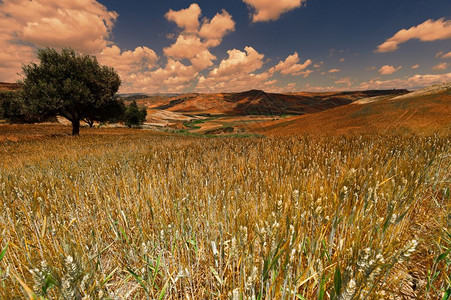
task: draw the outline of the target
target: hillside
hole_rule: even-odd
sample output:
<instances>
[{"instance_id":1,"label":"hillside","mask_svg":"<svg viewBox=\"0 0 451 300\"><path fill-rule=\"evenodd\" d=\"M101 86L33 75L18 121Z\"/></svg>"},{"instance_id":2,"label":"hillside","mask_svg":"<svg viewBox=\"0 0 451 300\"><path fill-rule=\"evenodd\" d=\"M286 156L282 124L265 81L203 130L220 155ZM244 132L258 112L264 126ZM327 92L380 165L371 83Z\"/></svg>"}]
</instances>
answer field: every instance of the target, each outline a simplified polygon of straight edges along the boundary
<instances>
[{"instance_id":1,"label":"hillside","mask_svg":"<svg viewBox=\"0 0 451 300\"><path fill-rule=\"evenodd\" d=\"M196 115L255 115L300 115L320 112L329 109L349 104L361 98L379 95L396 95L405 94L407 90L396 90L353 92L325 93L295 93L285 94L269 93L259 90L251 90L246 92L236 93L204 94L197 94L197 93L178 95L174 97L151 97L137 101L142 105L151 109L166 110L174 112Z\"/></svg>"},{"instance_id":2,"label":"hillside","mask_svg":"<svg viewBox=\"0 0 451 300\"><path fill-rule=\"evenodd\" d=\"M20 85L16 83L10 83L0 82L0 91L13 91L19 89L20 89Z\"/></svg>"},{"instance_id":3,"label":"hillside","mask_svg":"<svg viewBox=\"0 0 451 300\"><path fill-rule=\"evenodd\" d=\"M358 134L395 132L414 133L451 132L451 84L447 83L430 87L414 92L396 97L378 96L370 98L365 98L348 105L335 108L318 113L256 124L246 127L246 130L271 135L312 134Z\"/></svg>"},{"instance_id":4,"label":"hillside","mask_svg":"<svg viewBox=\"0 0 451 300\"><path fill-rule=\"evenodd\" d=\"M152 127L166 127L198 134L256 133L270 135L310 134L329 135L398 132L412 133L447 132L451 131L451 83L444 83L413 92L405 90L379 90L317 93L302 92L281 94L277 93L270 93L260 90L253 90L237 93L202 94L197 93L181 94L160 94L149 96L142 94L121 95L126 102L136 99L139 105L148 109L146 125ZM7 83L0 83L0 91L12 90L20 88L19 84Z\"/></svg>"}]
</instances>

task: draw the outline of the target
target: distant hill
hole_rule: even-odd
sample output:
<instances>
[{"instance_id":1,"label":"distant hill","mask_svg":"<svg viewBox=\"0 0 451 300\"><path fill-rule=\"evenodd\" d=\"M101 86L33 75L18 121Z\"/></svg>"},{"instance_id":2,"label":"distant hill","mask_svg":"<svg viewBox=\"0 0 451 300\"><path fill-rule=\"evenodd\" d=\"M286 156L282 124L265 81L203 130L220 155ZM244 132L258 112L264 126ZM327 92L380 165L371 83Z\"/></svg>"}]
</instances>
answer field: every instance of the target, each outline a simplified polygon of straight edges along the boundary
<instances>
[{"instance_id":1,"label":"distant hill","mask_svg":"<svg viewBox=\"0 0 451 300\"><path fill-rule=\"evenodd\" d=\"M130 94L119 94L118 96L125 101L139 100L148 98L150 96L146 94L132 93L128 93Z\"/></svg>"},{"instance_id":2,"label":"distant hill","mask_svg":"<svg viewBox=\"0 0 451 300\"><path fill-rule=\"evenodd\" d=\"M20 85L17 83L10 83L0 82L0 91L12 91L20 89Z\"/></svg>"},{"instance_id":3,"label":"distant hill","mask_svg":"<svg viewBox=\"0 0 451 300\"><path fill-rule=\"evenodd\" d=\"M247 127L246 129L255 132L272 135L313 134L355 134L399 132L408 133L427 133L436 132L451 133L451 83L436 85L414 92L397 96L380 96L363 98L351 104L312 114L256 124Z\"/></svg>"},{"instance_id":4,"label":"distant hill","mask_svg":"<svg viewBox=\"0 0 451 300\"><path fill-rule=\"evenodd\" d=\"M315 113L349 104L359 99L366 97L386 95L392 96L406 94L407 90L360 91L352 92L322 93L293 93L287 94L267 93L261 90L251 90L246 92L236 93L204 94L195 93L178 95L174 97L155 96L139 100L140 105L144 105L151 109L167 110L180 113L196 115L206 114L215 115L299 115Z\"/></svg>"}]
</instances>

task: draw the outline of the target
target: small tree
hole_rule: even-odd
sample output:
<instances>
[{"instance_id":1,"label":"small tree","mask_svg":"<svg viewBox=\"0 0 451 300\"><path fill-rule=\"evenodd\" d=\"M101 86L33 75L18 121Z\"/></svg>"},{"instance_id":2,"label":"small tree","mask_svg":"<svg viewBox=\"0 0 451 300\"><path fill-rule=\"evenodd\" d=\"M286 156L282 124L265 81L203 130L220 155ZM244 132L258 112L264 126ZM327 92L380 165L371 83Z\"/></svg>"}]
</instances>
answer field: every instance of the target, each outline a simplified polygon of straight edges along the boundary
<instances>
[{"instance_id":1,"label":"small tree","mask_svg":"<svg viewBox=\"0 0 451 300\"><path fill-rule=\"evenodd\" d=\"M146 120L147 112L146 108L144 107L140 109L137 104L135 100L133 100L131 104L126 108L125 115L124 120L125 118L125 123L129 128L135 125L136 126L142 125L145 121Z\"/></svg>"},{"instance_id":2,"label":"small tree","mask_svg":"<svg viewBox=\"0 0 451 300\"><path fill-rule=\"evenodd\" d=\"M33 116L28 116L24 113L23 108L23 102L20 96L20 91L0 91L0 119L4 119L12 123L26 123L40 121L36 118L31 117Z\"/></svg>"},{"instance_id":3,"label":"small tree","mask_svg":"<svg viewBox=\"0 0 451 300\"><path fill-rule=\"evenodd\" d=\"M22 118L22 107L18 97L17 92L11 91L1 91L0 94L0 119L4 119L9 120L18 118Z\"/></svg>"},{"instance_id":4,"label":"small tree","mask_svg":"<svg viewBox=\"0 0 451 300\"><path fill-rule=\"evenodd\" d=\"M53 48L38 49L37 56L40 64L32 63L23 67L23 99L26 114L43 118L59 115L69 120L72 124L72 135L79 135L80 120L103 121L105 114L116 113L115 110L109 111L110 107L116 105L119 100L115 96L121 84L119 76L113 68L100 65L94 56L80 55L70 48L63 49L59 52Z\"/></svg>"}]
</instances>

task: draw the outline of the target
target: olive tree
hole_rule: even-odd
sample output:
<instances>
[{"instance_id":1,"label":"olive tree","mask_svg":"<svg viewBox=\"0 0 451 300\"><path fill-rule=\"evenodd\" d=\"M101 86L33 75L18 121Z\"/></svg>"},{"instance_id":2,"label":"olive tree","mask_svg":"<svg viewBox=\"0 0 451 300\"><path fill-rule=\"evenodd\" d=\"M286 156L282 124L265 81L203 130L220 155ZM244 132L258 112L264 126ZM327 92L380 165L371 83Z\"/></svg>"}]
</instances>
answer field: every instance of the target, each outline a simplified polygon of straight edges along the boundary
<instances>
[{"instance_id":1,"label":"olive tree","mask_svg":"<svg viewBox=\"0 0 451 300\"><path fill-rule=\"evenodd\" d=\"M33 62L23 67L22 93L25 112L30 115L46 118L59 115L69 120L72 124L72 135L79 135L80 121L102 121L106 118L113 118L112 114L124 113L115 108L122 106L118 103L119 99L115 96L121 84L119 76L113 68L100 65L94 56L79 54L72 49L66 47L60 51L50 48L37 50L38 63Z\"/></svg>"},{"instance_id":2,"label":"olive tree","mask_svg":"<svg viewBox=\"0 0 451 300\"><path fill-rule=\"evenodd\" d=\"M141 108L139 108L135 100L133 100L129 106L128 105L125 111L124 118L125 123L129 128L133 126L139 126L143 124L145 122L147 114L147 111L145 107Z\"/></svg>"}]
</instances>

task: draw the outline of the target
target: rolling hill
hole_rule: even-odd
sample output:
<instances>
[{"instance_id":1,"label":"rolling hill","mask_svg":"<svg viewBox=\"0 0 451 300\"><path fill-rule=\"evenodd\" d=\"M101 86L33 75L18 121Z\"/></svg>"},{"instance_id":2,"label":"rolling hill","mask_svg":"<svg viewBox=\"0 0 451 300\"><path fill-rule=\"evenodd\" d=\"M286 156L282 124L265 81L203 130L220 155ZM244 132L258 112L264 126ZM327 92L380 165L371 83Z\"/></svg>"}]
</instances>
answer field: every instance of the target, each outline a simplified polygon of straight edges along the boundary
<instances>
[{"instance_id":1,"label":"rolling hill","mask_svg":"<svg viewBox=\"0 0 451 300\"><path fill-rule=\"evenodd\" d=\"M20 85L16 83L12 83L0 82L0 91L12 91L20 89Z\"/></svg>"},{"instance_id":2,"label":"rolling hill","mask_svg":"<svg viewBox=\"0 0 451 300\"><path fill-rule=\"evenodd\" d=\"M151 109L166 110L173 112L195 115L232 115L236 116L243 115L300 115L314 113L349 104L361 98L384 95L401 95L407 93L407 90L396 90L353 92L323 93L293 93L287 94L267 93L261 90L251 90L246 92L236 93L206 94L196 94L198 93L178 95L174 97L150 97L146 99L142 99L138 101L141 105L146 106Z\"/></svg>"},{"instance_id":3,"label":"rolling hill","mask_svg":"<svg viewBox=\"0 0 451 300\"><path fill-rule=\"evenodd\" d=\"M414 92L398 96L380 96L363 98L353 103L313 114L266 122L246 126L246 130L259 133L271 135L312 134L326 135L333 134L352 134L385 133L389 132L398 133L423 133L440 132L447 133L451 132L451 83L445 83Z\"/></svg>"},{"instance_id":4,"label":"rolling hill","mask_svg":"<svg viewBox=\"0 0 451 300\"><path fill-rule=\"evenodd\" d=\"M148 113L146 122L147 126L169 127L198 134L255 133L269 135L311 134L330 135L396 132L411 133L451 132L451 83L446 83L411 92L404 90L379 90L317 93L302 92L296 93L268 93L261 90L253 90L237 93L201 94L197 93L181 94L158 94L150 96L139 94L121 95L125 101L136 100L140 106L147 107ZM0 91L8 91L20 88L19 84L9 83L0 83Z\"/></svg>"}]
</instances>

